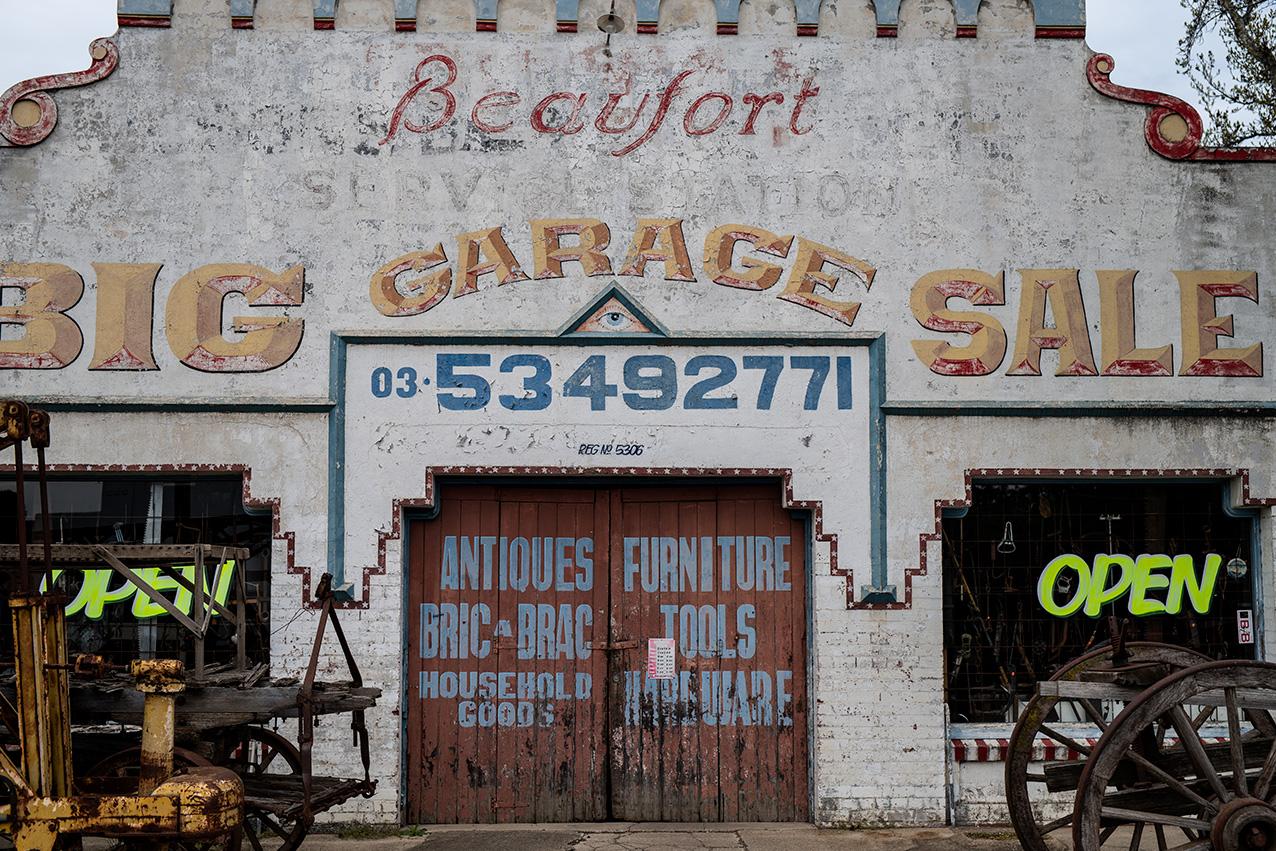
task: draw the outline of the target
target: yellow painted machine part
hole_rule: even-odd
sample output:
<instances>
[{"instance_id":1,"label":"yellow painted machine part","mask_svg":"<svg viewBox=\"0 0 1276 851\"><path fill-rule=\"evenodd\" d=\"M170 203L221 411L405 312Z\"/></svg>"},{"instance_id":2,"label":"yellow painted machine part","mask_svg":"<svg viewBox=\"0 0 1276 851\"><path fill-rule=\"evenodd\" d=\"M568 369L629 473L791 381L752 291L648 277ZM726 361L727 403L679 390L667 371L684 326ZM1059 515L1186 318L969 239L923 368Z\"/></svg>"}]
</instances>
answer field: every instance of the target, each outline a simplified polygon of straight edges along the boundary
<instances>
[{"instance_id":1,"label":"yellow painted machine part","mask_svg":"<svg viewBox=\"0 0 1276 851\"><path fill-rule=\"evenodd\" d=\"M14 595L10 600L14 639L20 738L22 746L22 772L33 795L65 798L71 791L71 768L69 702L69 671L67 667L64 614L60 606L41 595Z\"/></svg>"},{"instance_id":2,"label":"yellow painted machine part","mask_svg":"<svg viewBox=\"0 0 1276 851\"><path fill-rule=\"evenodd\" d=\"M138 793L144 795L149 794L173 774L173 755L175 724L175 698L172 694L147 693L144 700L141 751L141 767Z\"/></svg>"},{"instance_id":3,"label":"yellow painted machine part","mask_svg":"<svg viewBox=\"0 0 1276 851\"><path fill-rule=\"evenodd\" d=\"M138 663L139 689L145 692L143 735L143 793L129 796L72 796L69 689L64 613L57 601L37 595L15 595L9 599L12 614L17 680L17 703L22 759L19 767L0 752L0 773L9 779L17 792L15 806L0 805L0 835L9 835L21 851L53 851L61 834L86 834L125 837L212 839L229 834L242 824L244 793L241 779L226 768L200 768L172 778L175 693L182 689L180 663L169 659Z\"/></svg>"}]
</instances>

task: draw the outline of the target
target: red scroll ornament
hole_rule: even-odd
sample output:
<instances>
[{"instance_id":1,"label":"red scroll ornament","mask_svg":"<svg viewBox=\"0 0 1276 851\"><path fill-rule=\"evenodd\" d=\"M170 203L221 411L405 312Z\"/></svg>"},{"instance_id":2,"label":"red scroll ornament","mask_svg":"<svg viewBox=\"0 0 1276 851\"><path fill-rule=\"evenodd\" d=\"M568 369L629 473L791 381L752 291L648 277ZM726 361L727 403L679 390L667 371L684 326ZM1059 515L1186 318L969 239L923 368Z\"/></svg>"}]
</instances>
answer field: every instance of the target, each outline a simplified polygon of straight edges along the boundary
<instances>
[{"instance_id":1,"label":"red scroll ornament","mask_svg":"<svg viewBox=\"0 0 1276 851\"><path fill-rule=\"evenodd\" d=\"M1111 82L1110 76L1115 67L1114 59L1108 54L1097 54L1090 59L1087 68L1087 76L1092 87L1106 96L1122 101L1154 107L1147 117L1145 125L1145 137L1150 147L1158 154L1168 159L1180 161L1263 161L1276 162L1276 148L1264 147L1211 148L1202 146L1203 124L1199 113L1187 102L1168 94L1122 86Z\"/></svg>"},{"instance_id":2,"label":"red scroll ornament","mask_svg":"<svg viewBox=\"0 0 1276 851\"><path fill-rule=\"evenodd\" d=\"M118 66L119 58L118 47L108 38L98 38L88 46L93 62L87 70L39 77L16 84L0 95L0 146L30 146L42 141L50 135L57 121L57 107L47 91L89 84L109 76Z\"/></svg>"}]
</instances>

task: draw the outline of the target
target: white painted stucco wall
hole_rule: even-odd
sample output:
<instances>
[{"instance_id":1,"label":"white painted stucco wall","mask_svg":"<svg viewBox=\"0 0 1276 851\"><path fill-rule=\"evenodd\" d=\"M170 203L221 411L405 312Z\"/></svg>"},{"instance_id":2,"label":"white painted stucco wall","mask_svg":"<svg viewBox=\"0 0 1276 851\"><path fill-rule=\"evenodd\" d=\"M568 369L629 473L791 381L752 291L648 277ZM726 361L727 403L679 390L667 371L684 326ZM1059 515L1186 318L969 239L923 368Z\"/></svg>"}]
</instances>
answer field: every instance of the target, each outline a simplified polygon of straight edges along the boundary
<instances>
[{"instance_id":1,"label":"white painted stucco wall","mask_svg":"<svg viewBox=\"0 0 1276 851\"><path fill-rule=\"evenodd\" d=\"M1144 108L1107 100L1086 83L1084 43L1033 39L1031 12L1022 0L988 0L977 40L955 40L948 3L905 1L898 40L874 39L872 13L858 2L825 3L818 38L795 39L789 3L744 3L740 37L713 36L712 6L665 2L659 36L634 36L632 9L608 53L591 21L606 10L598 0L582 2L580 34L555 34L548 5L503 0L498 33L473 33L469 0L425 5L418 34L391 33L389 5L344 0L334 32L311 32L309 3L261 2L255 31L230 31L222 11L179 2L171 30L121 32L119 69L100 84L55 93L60 119L50 139L30 149L0 149L0 261L65 263L85 277L85 296L70 312L84 334L84 353L64 370L0 372L2 394L79 403L106 399L120 410L56 415L51 459L60 464L218 464L250 466L254 498L279 499L281 529L295 533L295 563L321 572L327 560L328 413L130 412L131 401L232 403L329 398L329 337L335 332L552 334L612 278L579 275L491 286L413 317L383 317L369 303L369 276L392 258L442 242L454 260L456 234L500 225L513 253L531 274L530 218L592 216L610 225L612 269L619 269L637 217L681 218L697 282L619 276L622 286L675 336L885 335L887 403L1061 403L1082 409L1130 403L1275 403L1271 359L1276 340L1275 164L1169 163L1143 142ZM823 824L939 823L948 818L938 543L929 544L930 573L913 578L911 608L847 611L844 579L817 560L813 588L814 819ZM1006 305L977 308L1002 322L1014 346L1020 268L1078 268L1096 358L1100 344L1096 269L1135 269L1139 345L1172 343L1181 358L1178 268L1256 271L1260 301L1223 300L1219 312L1235 316L1235 347L1263 341L1266 378L1057 378L1050 352L1039 376L944 377L918 362L909 341L944 338L917 325L908 294L920 275L948 267L1006 273ZM887 416L887 578L902 594L919 562L919 535L934 531L936 500L963 498L965 470L980 468L1247 469L1254 498L1276 497L1272 416L1177 416L1171 410L1153 417ZM298 354L271 372L229 375L194 371L178 362L164 336L166 294L178 277L207 262L306 267L304 304L261 311L305 319ZM846 273L835 295L864 302L851 328L767 293L714 286L702 272L701 247L709 229L731 222L801 236L865 260L878 270L870 290ZM391 556L384 575L369 576L368 608L342 612L368 680L385 690L370 718L377 797L349 802L336 817L394 821L399 817L402 571ZM89 371L97 312L92 262L163 263L155 293L155 372ZM419 60L440 52L457 63L457 117L441 130L379 143ZM661 131L624 158L608 153L637 135L603 136L589 122L626 75L653 99L681 70L693 71ZM346 576L358 592L377 531L389 526L395 493L354 491L345 526ZM585 130L572 136L538 134L526 123L532 104L555 90L588 92ZM736 111L716 134L691 138L681 128L688 102L711 89L733 94ZM492 90L517 90L524 96L510 131L486 134L469 126L469 108ZM272 637L276 673L304 665L315 620L305 613ZM302 602L282 541L275 546L272 624L288 624ZM787 104L762 113L755 135L741 137L741 95L780 90ZM320 727L325 765L350 760L346 725ZM1265 510L1263 587L1270 602L1276 540ZM806 79L821 90L807 101L796 136L789 127L794 97ZM648 461L655 466L704 466L687 451ZM868 563L853 563L855 593L870 580Z\"/></svg>"}]
</instances>

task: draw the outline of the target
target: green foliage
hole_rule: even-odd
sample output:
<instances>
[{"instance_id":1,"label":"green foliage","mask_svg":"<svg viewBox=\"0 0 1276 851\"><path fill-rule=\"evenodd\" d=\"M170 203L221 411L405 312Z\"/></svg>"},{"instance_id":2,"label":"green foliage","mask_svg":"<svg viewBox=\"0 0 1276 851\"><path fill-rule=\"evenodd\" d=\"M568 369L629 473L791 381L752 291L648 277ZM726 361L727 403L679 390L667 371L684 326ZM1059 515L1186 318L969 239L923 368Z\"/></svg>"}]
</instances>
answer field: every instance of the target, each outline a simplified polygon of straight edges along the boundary
<instances>
[{"instance_id":1,"label":"green foliage","mask_svg":"<svg viewBox=\"0 0 1276 851\"><path fill-rule=\"evenodd\" d=\"M1276 145L1276 0L1180 0L1191 15L1184 36L1179 43L1178 67L1186 73L1201 97L1204 108L1212 124L1205 141L1213 146L1232 147L1245 144ZM1221 60L1205 45L1216 37L1221 43L1224 54Z\"/></svg>"}]
</instances>

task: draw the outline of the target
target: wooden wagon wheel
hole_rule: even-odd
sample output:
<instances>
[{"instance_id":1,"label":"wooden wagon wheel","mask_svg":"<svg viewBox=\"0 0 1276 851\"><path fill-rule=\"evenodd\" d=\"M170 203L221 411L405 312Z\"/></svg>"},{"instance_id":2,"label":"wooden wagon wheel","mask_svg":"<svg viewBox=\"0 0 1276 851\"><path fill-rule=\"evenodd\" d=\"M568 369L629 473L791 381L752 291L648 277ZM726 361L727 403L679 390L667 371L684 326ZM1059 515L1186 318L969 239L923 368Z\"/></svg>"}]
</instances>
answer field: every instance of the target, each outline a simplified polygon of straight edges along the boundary
<instances>
[{"instance_id":1,"label":"wooden wagon wheel","mask_svg":"<svg viewBox=\"0 0 1276 851\"><path fill-rule=\"evenodd\" d=\"M1276 664L1244 661L1210 662L1173 673L1132 699L1106 730L1083 769L1073 815L1073 840L1078 851L1097 851L1119 826L1130 826L1130 839L1120 838L1120 846L1137 850L1144 835L1155 835L1158 847L1192 851L1231 851L1276 847L1276 738L1268 733L1276 704ZM1226 743L1204 744L1199 734L1200 724L1215 710L1225 714L1228 732ZM1256 729L1243 735L1242 724L1248 719ZM1168 845L1181 834L1185 841ZM1110 788L1117 778L1122 789Z\"/></svg>"},{"instance_id":2,"label":"wooden wagon wheel","mask_svg":"<svg viewBox=\"0 0 1276 851\"><path fill-rule=\"evenodd\" d=\"M1026 704L1013 731L1005 764L1005 787L1011 821L1022 846L1029 851L1050 851L1046 838L1049 834L1068 829L1073 821L1071 812L1050 822L1040 819L1031 802L1031 786L1043 787L1044 775L1030 773L1034 744L1040 734L1079 754L1080 759L1087 758L1089 748L1054 729L1049 718L1060 702L1074 703L1101 730L1105 724L1093 701L1038 695ZM1182 669L1209 661L1208 657L1185 648L1156 642L1127 642L1125 646L1130 665L1160 664L1171 670ZM1073 681L1113 667L1113 647L1105 645L1070 661L1062 666L1051 676L1051 680Z\"/></svg>"},{"instance_id":3,"label":"wooden wagon wheel","mask_svg":"<svg viewBox=\"0 0 1276 851\"><path fill-rule=\"evenodd\" d=\"M282 844L274 847L274 851L291 851L300 845L310 826L310 821L296 817L297 807L282 806L256 793L262 785L279 785L300 796L302 768L301 753L288 739L269 729L245 726L228 731L218 742L216 763L233 770L244 779L246 792L243 834L246 848L263 851L262 838L281 840Z\"/></svg>"},{"instance_id":4,"label":"wooden wagon wheel","mask_svg":"<svg viewBox=\"0 0 1276 851\"><path fill-rule=\"evenodd\" d=\"M109 783L134 792L139 781L141 756L141 747L133 746L117 752L100 761L84 773L82 782L88 787L96 783ZM210 767L214 764L200 753L176 746L173 751L175 773L187 768L200 767Z\"/></svg>"}]
</instances>

